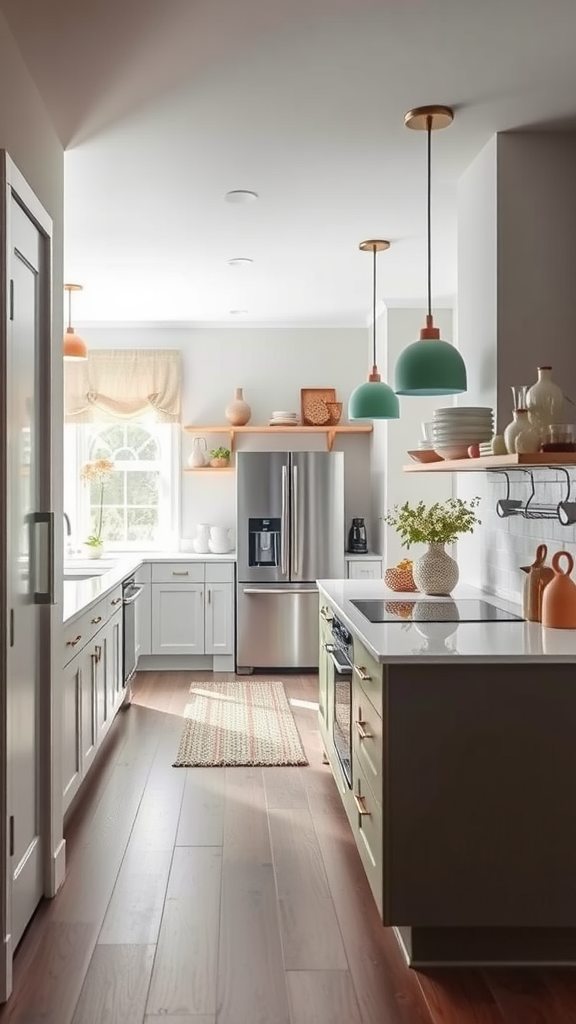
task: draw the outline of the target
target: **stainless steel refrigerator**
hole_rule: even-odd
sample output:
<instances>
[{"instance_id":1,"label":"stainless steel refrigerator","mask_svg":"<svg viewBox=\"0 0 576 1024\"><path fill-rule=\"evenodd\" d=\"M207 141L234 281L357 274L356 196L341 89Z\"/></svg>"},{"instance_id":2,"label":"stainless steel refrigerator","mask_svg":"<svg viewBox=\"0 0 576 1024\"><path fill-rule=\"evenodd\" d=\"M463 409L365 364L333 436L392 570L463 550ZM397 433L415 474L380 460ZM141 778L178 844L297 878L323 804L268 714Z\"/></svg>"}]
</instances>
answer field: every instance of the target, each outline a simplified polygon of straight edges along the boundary
<instances>
[{"instance_id":1,"label":"stainless steel refrigerator","mask_svg":"<svg viewBox=\"0 0 576 1024\"><path fill-rule=\"evenodd\" d=\"M318 662L318 592L314 582L320 578L343 578L345 569L344 502L344 453L312 452L238 452L237 459L237 621L236 664L239 672L262 668L289 669L317 668Z\"/></svg>"}]
</instances>

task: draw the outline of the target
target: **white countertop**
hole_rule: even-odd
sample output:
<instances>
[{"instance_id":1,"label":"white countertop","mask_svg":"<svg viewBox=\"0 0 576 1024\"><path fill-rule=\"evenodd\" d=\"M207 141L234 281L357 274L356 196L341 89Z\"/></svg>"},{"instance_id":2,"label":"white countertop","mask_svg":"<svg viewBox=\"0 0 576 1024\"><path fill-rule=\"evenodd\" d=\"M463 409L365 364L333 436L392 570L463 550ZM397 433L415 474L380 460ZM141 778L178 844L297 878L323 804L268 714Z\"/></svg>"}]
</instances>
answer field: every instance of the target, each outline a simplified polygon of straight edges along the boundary
<instances>
[{"instance_id":1,"label":"white countertop","mask_svg":"<svg viewBox=\"0 0 576 1024\"><path fill-rule=\"evenodd\" d=\"M146 562L235 562L236 556L234 551L221 555L209 554L198 554L194 552L168 551L125 554L98 559L68 558L63 567L64 576L69 571L106 569L103 573L86 580L63 580L63 622L68 623L98 600L119 585L122 581L135 572Z\"/></svg>"},{"instance_id":2,"label":"white countertop","mask_svg":"<svg viewBox=\"0 0 576 1024\"><path fill-rule=\"evenodd\" d=\"M344 624L355 633L377 659L384 663L403 663L407 661L452 662L458 657L463 661L493 663L516 662L576 662L576 630L546 629L539 624L522 621L439 623L403 620L387 623L371 623L350 601L378 599L394 602L417 599L427 603L445 600L412 593L406 594L390 591L381 580L318 580L320 591L333 605ZM451 595L452 599L474 598L483 600L517 614L523 614L518 606L461 583Z\"/></svg>"}]
</instances>

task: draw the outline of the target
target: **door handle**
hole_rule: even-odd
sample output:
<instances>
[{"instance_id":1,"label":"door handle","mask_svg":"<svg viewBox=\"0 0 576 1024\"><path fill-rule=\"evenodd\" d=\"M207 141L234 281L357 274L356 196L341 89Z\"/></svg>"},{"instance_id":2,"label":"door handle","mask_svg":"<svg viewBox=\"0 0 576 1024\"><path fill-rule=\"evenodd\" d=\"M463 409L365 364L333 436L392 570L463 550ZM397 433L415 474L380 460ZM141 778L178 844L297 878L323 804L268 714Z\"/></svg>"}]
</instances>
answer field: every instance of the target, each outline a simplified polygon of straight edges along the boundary
<instances>
[{"instance_id":1,"label":"door handle","mask_svg":"<svg viewBox=\"0 0 576 1024\"><path fill-rule=\"evenodd\" d=\"M54 604L54 512L35 512L29 514L28 519L30 530L30 577L32 585L33 600L34 604ZM45 536L45 549L38 541L37 527L46 527ZM37 587L39 571L45 579L45 588ZM44 564L40 565L40 552L44 554Z\"/></svg>"},{"instance_id":2,"label":"door handle","mask_svg":"<svg viewBox=\"0 0 576 1024\"><path fill-rule=\"evenodd\" d=\"M101 622L102 620L102 616L98 616L94 618L91 621L92 624L97 624Z\"/></svg>"},{"instance_id":3,"label":"door handle","mask_svg":"<svg viewBox=\"0 0 576 1024\"><path fill-rule=\"evenodd\" d=\"M114 606L119 604L122 602L122 598L121 597L117 597L111 601L111 605Z\"/></svg>"},{"instance_id":4,"label":"door handle","mask_svg":"<svg viewBox=\"0 0 576 1024\"><path fill-rule=\"evenodd\" d=\"M365 731L364 727L366 723L362 721L357 720L355 724L361 741L372 737L372 734Z\"/></svg>"},{"instance_id":5,"label":"door handle","mask_svg":"<svg viewBox=\"0 0 576 1024\"><path fill-rule=\"evenodd\" d=\"M184 571L172 571L172 575L175 576L186 576L190 575L188 570Z\"/></svg>"},{"instance_id":6,"label":"door handle","mask_svg":"<svg viewBox=\"0 0 576 1024\"><path fill-rule=\"evenodd\" d=\"M319 591L315 588L306 589L272 588L243 588L243 593L250 595L264 595L268 594L281 595L300 595L317 594Z\"/></svg>"},{"instance_id":7,"label":"door handle","mask_svg":"<svg viewBox=\"0 0 576 1024\"><path fill-rule=\"evenodd\" d=\"M362 681L371 681L371 676L367 673L365 668L362 666L353 665L354 671L358 677Z\"/></svg>"},{"instance_id":8,"label":"door handle","mask_svg":"<svg viewBox=\"0 0 576 1024\"><path fill-rule=\"evenodd\" d=\"M288 528L288 481L287 477L288 471L288 467L284 464L282 467L281 492L281 535L280 539L281 549L281 571L283 576L288 576L288 536L287 532Z\"/></svg>"},{"instance_id":9,"label":"door handle","mask_svg":"<svg viewBox=\"0 0 576 1024\"><path fill-rule=\"evenodd\" d=\"M366 808L365 803L365 798L359 794L353 793L353 797L357 808L358 814L361 816L370 816L371 812Z\"/></svg>"},{"instance_id":10,"label":"door handle","mask_svg":"<svg viewBox=\"0 0 576 1024\"><path fill-rule=\"evenodd\" d=\"M292 473L292 505L291 509L292 519L292 537L291 542L292 564L291 570L293 576L297 576L299 572L299 540L298 517L298 471L297 466L293 466Z\"/></svg>"},{"instance_id":11,"label":"door handle","mask_svg":"<svg viewBox=\"0 0 576 1024\"><path fill-rule=\"evenodd\" d=\"M78 635L72 640L70 640L66 642L66 646L72 646L72 647L76 646L81 639L83 635Z\"/></svg>"}]
</instances>

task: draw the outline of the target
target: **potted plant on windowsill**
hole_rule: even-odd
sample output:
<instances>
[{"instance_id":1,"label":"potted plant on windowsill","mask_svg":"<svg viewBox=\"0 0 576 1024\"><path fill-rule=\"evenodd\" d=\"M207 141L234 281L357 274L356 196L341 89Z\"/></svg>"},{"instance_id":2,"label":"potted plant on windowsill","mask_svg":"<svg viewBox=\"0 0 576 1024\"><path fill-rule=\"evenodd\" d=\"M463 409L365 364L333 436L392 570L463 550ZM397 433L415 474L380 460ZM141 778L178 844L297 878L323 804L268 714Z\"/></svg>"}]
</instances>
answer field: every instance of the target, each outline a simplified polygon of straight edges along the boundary
<instances>
[{"instance_id":1,"label":"potted plant on windowsill","mask_svg":"<svg viewBox=\"0 0 576 1024\"><path fill-rule=\"evenodd\" d=\"M210 465L215 468L227 468L230 464L230 450L224 447L221 447L210 450Z\"/></svg>"},{"instance_id":2,"label":"potted plant on windowsill","mask_svg":"<svg viewBox=\"0 0 576 1024\"><path fill-rule=\"evenodd\" d=\"M81 479L90 485L91 497L94 493L92 489L94 484L97 494L99 488L99 504L95 530L84 542L89 558L100 558L104 549L104 544L102 536L103 518L103 506L104 488L107 481L114 469L114 463L107 459L102 458L86 463L81 469Z\"/></svg>"},{"instance_id":3,"label":"potted plant on windowsill","mask_svg":"<svg viewBox=\"0 0 576 1024\"><path fill-rule=\"evenodd\" d=\"M436 503L427 507L423 501L414 506L407 502L401 506L396 505L382 520L397 530L403 546L409 549L413 543L424 543L428 545L427 551L413 564L413 577L418 590L427 595L449 595L459 580L459 571L457 563L445 550L445 545L452 543L462 534L473 532L475 526L481 523L475 512L480 500L476 497L467 502L460 498L451 498L442 503Z\"/></svg>"}]
</instances>

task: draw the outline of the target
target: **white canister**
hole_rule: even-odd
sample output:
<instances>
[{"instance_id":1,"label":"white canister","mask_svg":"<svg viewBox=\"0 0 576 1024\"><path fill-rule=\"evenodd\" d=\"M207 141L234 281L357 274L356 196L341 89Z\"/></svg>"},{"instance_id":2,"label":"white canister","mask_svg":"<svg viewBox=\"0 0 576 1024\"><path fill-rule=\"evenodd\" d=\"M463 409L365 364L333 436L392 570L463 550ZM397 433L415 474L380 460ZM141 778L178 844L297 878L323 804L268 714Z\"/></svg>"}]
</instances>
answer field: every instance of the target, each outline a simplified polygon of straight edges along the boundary
<instances>
[{"instance_id":1,"label":"white canister","mask_svg":"<svg viewBox=\"0 0 576 1024\"><path fill-rule=\"evenodd\" d=\"M220 526L212 526L210 529L210 548L215 551L226 552L230 550L231 546L229 528Z\"/></svg>"},{"instance_id":2,"label":"white canister","mask_svg":"<svg viewBox=\"0 0 576 1024\"><path fill-rule=\"evenodd\" d=\"M196 528L196 536L194 539L194 548L197 553L208 553L210 549L209 543L211 527L207 524L198 524Z\"/></svg>"},{"instance_id":3,"label":"white canister","mask_svg":"<svg viewBox=\"0 0 576 1024\"><path fill-rule=\"evenodd\" d=\"M561 389L552 379L552 366L540 366L538 370L538 381L527 390L526 402L531 422L541 428L552 424L564 422L564 395Z\"/></svg>"}]
</instances>

